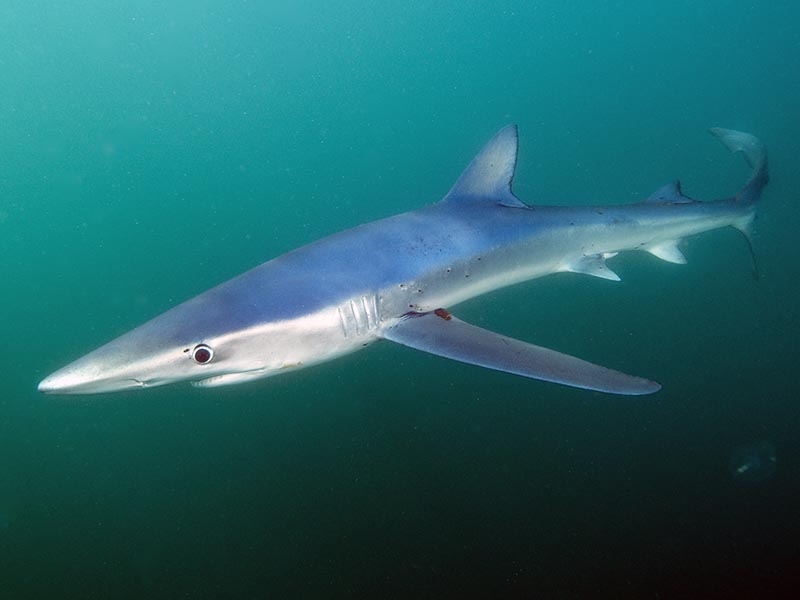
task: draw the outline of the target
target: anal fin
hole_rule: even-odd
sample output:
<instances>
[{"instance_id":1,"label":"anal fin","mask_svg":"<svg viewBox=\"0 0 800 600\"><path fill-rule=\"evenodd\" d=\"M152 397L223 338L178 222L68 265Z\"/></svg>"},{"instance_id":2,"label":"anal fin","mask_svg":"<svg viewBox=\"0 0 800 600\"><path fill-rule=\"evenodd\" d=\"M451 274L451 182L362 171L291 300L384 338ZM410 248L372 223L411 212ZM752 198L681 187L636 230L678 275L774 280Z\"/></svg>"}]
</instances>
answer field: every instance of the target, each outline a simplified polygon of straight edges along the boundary
<instances>
[{"instance_id":1,"label":"anal fin","mask_svg":"<svg viewBox=\"0 0 800 600\"><path fill-rule=\"evenodd\" d=\"M384 338L406 346L462 362L532 378L590 390L626 395L642 395L657 392L661 387L658 383L644 378L628 375L569 355L514 339L471 325L456 318L442 308L429 313L406 315L383 332Z\"/></svg>"},{"instance_id":2,"label":"anal fin","mask_svg":"<svg viewBox=\"0 0 800 600\"><path fill-rule=\"evenodd\" d=\"M678 247L679 240L668 240L645 248L649 253L667 262L678 264L687 264L687 259L686 258Z\"/></svg>"}]
</instances>

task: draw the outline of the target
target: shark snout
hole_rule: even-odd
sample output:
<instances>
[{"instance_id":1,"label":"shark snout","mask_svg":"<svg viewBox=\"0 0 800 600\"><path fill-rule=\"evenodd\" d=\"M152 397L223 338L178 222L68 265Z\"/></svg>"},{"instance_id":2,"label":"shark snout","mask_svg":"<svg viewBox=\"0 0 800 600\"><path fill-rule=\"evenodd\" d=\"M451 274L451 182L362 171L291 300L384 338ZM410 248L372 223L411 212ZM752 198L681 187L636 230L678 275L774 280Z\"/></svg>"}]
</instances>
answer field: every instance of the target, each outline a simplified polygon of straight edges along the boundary
<instances>
[{"instance_id":1,"label":"shark snout","mask_svg":"<svg viewBox=\"0 0 800 600\"><path fill-rule=\"evenodd\" d=\"M57 371L43 379L38 385L38 390L43 393L50 394L91 394L111 392L144 387L146 383L132 378L112 378L101 374L98 369L70 365Z\"/></svg>"},{"instance_id":2,"label":"shark snout","mask_svg":"<svg viewBox=\"0 0 800 600\"><path fill-rule=\"evenodd\" d=\"M63 377L60 377L58 373L54 373L46 377L46 378L39 382L38 386L38 390L43 393L57 393L61 390L69 387L69 384L66 383Z\"/></svg>"},{"instance_id":3,"label":"shark snout","mask_svg":"<svg viewBox=\"0 0 800 600\"><path fill-rule=\"evenodd\" d=\"M88 381L83 380L68 373L63 373L61 370L48 376L38 384L38 390L43 393L50 394L65 394L82 393L82 390L92 383Z\"/></svg>"}]
</instances>

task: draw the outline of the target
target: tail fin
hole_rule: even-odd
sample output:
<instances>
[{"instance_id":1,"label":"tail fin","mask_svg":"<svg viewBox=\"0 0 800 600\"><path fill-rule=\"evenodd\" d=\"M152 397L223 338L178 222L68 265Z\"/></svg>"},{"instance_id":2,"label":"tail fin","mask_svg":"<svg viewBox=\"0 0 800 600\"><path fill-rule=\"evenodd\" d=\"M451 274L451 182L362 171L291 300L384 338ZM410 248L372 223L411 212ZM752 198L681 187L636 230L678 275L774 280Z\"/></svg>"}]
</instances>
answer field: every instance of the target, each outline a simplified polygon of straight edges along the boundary
<instances>
[{"instance_id":1,"label":"tail fin","mask_svg":"<svg viewBox=\"0 0 800 600\"><path fill-rule=\"evenodd\" d=\"M752 169L752 174L746 183L736 196L736 201L745 204L753 204L758 200L763 189L769 181L768 166L766 149L760 140L753 135L738 131L720 128L713 128L709 131L716 137L732 152L742 152L747 162ZM754 214L750 214L741 221L731 224L741 232L747 241L752 263L752 273L755 280L759 279L759 272L751 237L751 228Z\"/></svg>"},{"instance_id":2,"label":"tail fin","mask_svg":"<svg viewBox=\"0 0 800 600\"><path fill-rule=\"evenodd\" d=\"M767 185L769 178L766 148L759 139L750 134L733 130L715 127L709 130L716 137L732 152L742 152L747 162L752 169L752 174L745 185L736 196L737 201L744 203L753 203L758 200L763 189Z\"/></svg>"}]
</instances>

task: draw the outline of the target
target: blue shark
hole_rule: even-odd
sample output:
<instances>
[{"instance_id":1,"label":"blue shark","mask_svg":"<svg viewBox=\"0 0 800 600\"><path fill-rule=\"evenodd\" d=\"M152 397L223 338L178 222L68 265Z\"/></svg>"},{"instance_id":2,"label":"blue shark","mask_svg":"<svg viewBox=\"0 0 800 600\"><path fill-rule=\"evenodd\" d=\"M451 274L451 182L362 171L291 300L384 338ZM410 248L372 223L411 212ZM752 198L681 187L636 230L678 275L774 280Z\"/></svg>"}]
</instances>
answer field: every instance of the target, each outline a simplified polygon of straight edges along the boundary
<instances>
[{"instance_id":1,"label":"blue shark","mask_svg":"<svg viewBox=\"0 0 800 600\"><path fill-rule=\"evenodd\" d=\"M511 191L518 153L518 129L511 124L498 132L478 153L442 200L414 211L375 221L326 237L264 263L173 308L51 374L39 383L39 391L56 394L91 394L145 388L185 381L204 388L247 382L333 360L383 340L458 361L549 382L615 394L640 395L657 392L662 386L649 379L628 374L468 324L449 312L459 303L496 289L558 272L579 273L618 282L619 278L606 262L621 251L640 250L672 263L687 262L678 245L683 238L730 225L745 234L748 244L757 202L769 178L764 144L748 133L718 128L710 130L730 151L743 153L752 174L735 196L709 201L696 201L684 196L678 181L663 186L640 203L599 206L549 206L524 204Z\"/></svg>"}]
</instances>

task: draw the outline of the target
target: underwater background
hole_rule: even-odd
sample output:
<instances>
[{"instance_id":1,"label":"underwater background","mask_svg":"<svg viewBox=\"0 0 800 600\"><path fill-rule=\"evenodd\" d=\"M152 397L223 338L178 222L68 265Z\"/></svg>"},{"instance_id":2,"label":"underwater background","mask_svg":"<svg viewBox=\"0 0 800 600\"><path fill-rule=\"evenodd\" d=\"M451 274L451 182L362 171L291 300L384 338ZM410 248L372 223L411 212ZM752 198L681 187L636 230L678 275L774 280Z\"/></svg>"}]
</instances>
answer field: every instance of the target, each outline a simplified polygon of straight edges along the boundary
<instances>
[{"instance_id":1,"label":"underwater background","mask_svg":"<svg viewBox=\"0 0 800 600\"><path fill-rule=\"evenodd\" d=\"M797 247L800 134L800 4L786 1L564 2L174 1L125 2L6 0L0 4L0 266L4 377L0 401L0 598L139 598L454 597L472 593L505 597L728 597L779 594L800 583L800 455L797 371L800 293ZM138 392L81 397L43 396L35 388L42 377L175 304L272 257L337 231L441 199L475 153L501 126L514 122L521 128L515 192L526 203L595 204L635 202L678 176L689 197L711 199L734 194L747 178L748 168L705 133L711 125L757 134L769 148L772 179L763 196L753 241L761 278L753 280L747 243L731 228L685 240L686 266L668 264L645 253L625 253L611 261L621 283L565 273L502 289L456 307L469 322L661 382L664 390L650 397L620 397L566 388L447 361L387 343L321 366L241 386L203 390L183 384Z\"/></svg>"}]
</instances>

